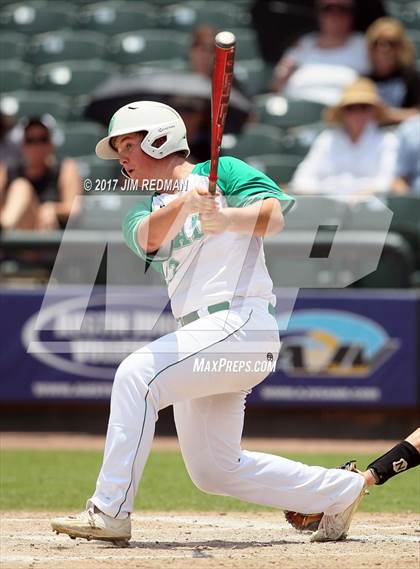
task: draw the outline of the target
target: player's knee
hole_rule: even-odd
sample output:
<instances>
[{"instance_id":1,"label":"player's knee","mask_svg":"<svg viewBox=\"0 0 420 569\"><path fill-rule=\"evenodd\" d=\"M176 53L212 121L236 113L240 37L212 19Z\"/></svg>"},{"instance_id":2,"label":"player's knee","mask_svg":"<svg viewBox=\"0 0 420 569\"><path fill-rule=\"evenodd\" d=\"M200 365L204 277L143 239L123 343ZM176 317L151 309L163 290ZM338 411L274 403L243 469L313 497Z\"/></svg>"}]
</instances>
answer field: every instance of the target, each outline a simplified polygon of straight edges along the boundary
<instances>
[{"instance_id":1,"label":"player's knee","mask_svg":"<svg viewBox=\"0 0 420 569\"><path fill-rule=\"evenodd\" d=\"M210 464L206 461L205 461L193 466L189 465L188 469L191 479L197 488L204 492L211 494L220 494L224 493L224 480L226 476L226 473L222 471L213 464Z\"/></svg>"},{"instance_id":2,"label":"player's knee","mask_svg":"<svg viewBox=\"0 0 420 569\"><path fill-rule=\"evenodd\" d=\"M125 358L118 367L115 376L114 383L114 387L118 386L119 390L120 389L129 385L143 391L147 390L147 375L145 366L141 366L142 359L144 363L144 358L139 357L138 353L134 353Z\"/></svg>"}]
</instances>

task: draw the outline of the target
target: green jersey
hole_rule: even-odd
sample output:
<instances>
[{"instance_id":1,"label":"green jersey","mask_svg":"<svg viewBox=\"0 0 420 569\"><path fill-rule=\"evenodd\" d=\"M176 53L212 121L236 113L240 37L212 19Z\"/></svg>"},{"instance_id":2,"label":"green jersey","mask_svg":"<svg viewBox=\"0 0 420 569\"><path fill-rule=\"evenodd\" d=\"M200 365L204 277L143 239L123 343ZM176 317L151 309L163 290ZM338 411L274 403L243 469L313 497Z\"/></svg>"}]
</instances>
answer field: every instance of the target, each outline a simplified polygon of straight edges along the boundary
<instances>
[{"instance_id":1,"label":"green jersey","mask_svg":"<svg viewBox=\"0 0 420 569\"><path fill-rule=\"evenodd\" d=\"M153 268L159 271L166 282L174 316L178 318L202 307L224 301L231 301L233 297L255 296L266 299L275 304L275 298L272 292L272 283L265 264L262 242L262 238L228 231L216 236L205 236L202 231L198 214L190 215L179 232L172 241L151 255L147 255L140 247L137 241L137 233L139 225L151 212L164 206L177 197L176 193L156 193L151 196L143 198L126 216L123 223L124 237L129 247L143 259L151 263ZM293 199L282 191L269 177L234 157L222 157L219 161L217 185L220 195L217 199L222 207L246 207L257 201L269 198L277 198L281 203L284 214L293 205ZM191 174L182 182L182 187L189 190L196 188L207 188L210 165L210 161L196 164Z\"/></svg>"}]
</instances>

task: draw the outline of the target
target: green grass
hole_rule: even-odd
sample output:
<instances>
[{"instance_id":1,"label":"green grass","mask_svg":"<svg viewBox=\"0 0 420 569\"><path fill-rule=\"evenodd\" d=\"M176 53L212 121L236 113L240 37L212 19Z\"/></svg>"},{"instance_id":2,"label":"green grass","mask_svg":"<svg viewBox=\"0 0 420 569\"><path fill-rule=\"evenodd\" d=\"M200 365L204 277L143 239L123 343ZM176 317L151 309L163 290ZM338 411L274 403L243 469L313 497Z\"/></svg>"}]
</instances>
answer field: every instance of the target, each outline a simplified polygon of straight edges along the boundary
<instances>
[{"instance_id":1,"label":"green grass","mask_svg":"<svg viewBox=\"0 0 420 569\"><path fill-rule=\"evenodd\" d=\"M0 510L79 510L84 508L85 501L93 493L97 474L101 465L102 453L82 451L6 450L1 453L0 462ZM261 511L270 509L228 498L204 494L194 487L188 476L180 454L175 451L153 451L147 464L136 502L136 510L221 511ZM394 478L385 485L373 488L369 496L362 503L360 510L374 512L420 512L420 482L419 469L413 469ZM319 464L329 467L334 467L350 458L343 454L306 454L285 454L289 458L311 464ZM367 465L374 457L373 455L362 454L349 457L357 460L361 466Z\"/></svg>"}]
</instances>

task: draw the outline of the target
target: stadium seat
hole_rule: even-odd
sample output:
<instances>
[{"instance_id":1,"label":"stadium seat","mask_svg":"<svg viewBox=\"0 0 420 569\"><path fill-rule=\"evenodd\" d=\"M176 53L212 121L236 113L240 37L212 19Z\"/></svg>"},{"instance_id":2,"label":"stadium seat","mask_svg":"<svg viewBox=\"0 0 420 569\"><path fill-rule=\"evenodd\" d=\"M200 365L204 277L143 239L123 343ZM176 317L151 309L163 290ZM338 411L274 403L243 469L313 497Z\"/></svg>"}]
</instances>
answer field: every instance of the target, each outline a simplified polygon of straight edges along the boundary
<instances>
[{"instance_id":1,"label":"stadium seat","mask_svg":"<svg viewBox=\"0 0 420 569\"><path fill-rule=\"evenodd\" d=\"M201 2L188 1L171 5L162 11L162 19L163 25L169 29L175 29L189 31L200 25L209 25L213 26L217 29L229 29L244 26L249 26L251 23L251 18L248 10L244 9L237 5L231 5L230 3L217 1L205 2Z\"/></svg>"},{"instance_id":2,"label":"stadium seat","mask_svg":"<svg viewBox=\"0 0 420 569\"><path fill-rule=\"evenodd\" d=\"M26 43L26 35L15 32L2 31L0 38L0 60L8 60L10 59L21 60L24 58Z\"/></svg>"},{"instance_id":3,"label":"stadium seat","mask_svg":"<svg viewBox=\"0 0 420 569\"><path fill-rule=\"evenodd\" d=\"M384 229L384 214L390 223L392 215L383 207L378 207L377 201L367 200L352 204L346 224L346 229L354 231L375 231ZM385 200L381 199L382 203Z\"/></svg>"},{"instance_id":4,"label":"stadium seat","mask_svg":"<svg viewBox=\"0 0 420 569\"><path fill-rule=\"evenodd\" d=\"M296 195L296 201L292 209L287 215L287 224L285 230L310 230L312 227L322 225L336 226L340 229L344 229L349 215L349 208L345 202L325 196L310 196Z\"/></svg>"},{"instance_id":5,"label":"stadium seat","mask_svg":"<svg viewBox=\"0 0 420 569\"><path fill-rule=\"evenodd\" d=\"M407 31L410 38L414 45L417 59L419 59L420 57L420 30L418 30L408 29Z\"/></svg>"},{"instance_id":6,"label":"stadium seat","mask_svg":"<svg viewBox=\"0 0 420 569\"><path fill-rule=\"evenodd\" d=\"M118 161L110 160L102 160L93 154L91 155L87 155L77 158L77 162L79 167L80 175L85 179L89 178L93 183L92 189L94 189L96 180L111 180L119 177L120 171L120 167Z\"/></svg>"},{"instance_id":7,"label":"stadium seat","mask_svg":"<svg viewBox=\"0 0 420 569\"><path fill-rule=\"evenodd\" d=\"M390 3L387 7L389 9L393 12L393 17L399 19L407 29L419 30L420 26L420 3L417 1L412 1L410 2L405 2L401 3L397 2Z\"/></svg>"},{"instance_id":8,"label":"stadium seat","mask_svg":"<svg viewBox=\"0 0 420 569\"><path fill-rule=\"evenodd\" d=\"M74 11L70 3L61 2L60 0L54 0L54 2L32 1L23 2L7 5L0 11L0 27L9 31L13 31L31 34L47 32L60 29L71 28L74 22Z\"/></svg>"},{"instance_id":9,"label":"stadium seat","mask_svg":"<svg viewBox=\"0 0 420 569\"><path fill-rule=\"evenodd\" d=\"M292 133L288 132L281 136L279 148L279 152L284 155L290 155L301 156L302 160L306 156L310 149L310 145L305 140L301 139Z\"/></svg>"},{"instance_id":10,"label":"stadium seat","mask_svg":"<svg viewBox=\"0 0 420 569\"><path fill-rule=\"evenodd\" d=\"M187 60L178 58L170 59L158 60L154 60L151 62L146 62L140 66L135 64L125 67L126 72L132 72L137 75L139 72L144 73L159 73L163 71L168 71L173 72L177 71L182 72L188 72L189 68Z\"/></svg>"},{"instance_id":11,"label":"stadium seat","mask_svg":"<svg viewBox=\"0 0 420 569\"><path fill-rule=\"evenodd\" d=\"M288 129L287 134L291 136L296 142L300 147L304 147L309 150L314 141L321 132L327 128L327 124L323 122L319 121L319 122L303 125L295 127ZM301 154L298 151L297 154Z\"/></svg>"},{"instance_id":12,"label":"stadium seat","mask_svg":"<svg viewBox=\"0 0 420 569\"><path fill-rule=\"evenodd\" d=\"M255 95L267 92L271 78L272 72L271 66L267 66L262 59L258 58L259 59L240 60L235 63L234 70L235 76L242 85L243 85L244 89L249 96L255 96Z\"/></svg>"},{"instance_id":13,"label":"stadium seat","mask_svg":"<svg viewBox=\"0 0 420 569\"><path fill-rule=\"evenodd\" d=\"M34 36L30 43L28 52L28 60L32 63L38 65L60 61L73 60L83 60L95 58L102 58L105 52L106 40L105 36L96 32L88 31L65 30L65 31L50 32Z\"/></svg>"},{"instance_id":14,"label":"stadium seat","mask_svg":"<svg viewBox=\"0 0 420 569\"><path fill-rule=\"evenodd\" d=\"M323 105L313 102L301 100L295 100L287 99L280 95L265 94L256 97L256 111L260 122L273 125L284 129L316 122L320 121Z\"/></svg>"},{"instance_id":15,"label":"stadium seat","mask_svg":"<svg viewBox=\"0 0 420 569\"><path fill-rule=\"evenodd\" d=\"M243 159L251 155L266 154L270 154L278 152L281 142L281 134L278 129L270 125L258 124L250 124L246 125L241 134L237 136L230 134L225 135L222 140L222 154L227 155L234 156L238 158Z\"/></svg>"},{"instance_id":16,"label":"stadium seat","mask_svg":"<svg viewBox=\"0 0 420 569\"><path fill-rule=\"evenodd\" d=\"M96 123L88 121L73 121L64 125L63 134L63 138L60 145L57 148L57 154L61 157L69 156L72 157L81 157L93 152L97 142L101 138L106 135L105 128Z\"/></svg>"},{"instance_id":17,"label":"stadium seat","mask_svg":"<svg viewBox=\"0 0 420 569\"><path fill-rule=\"evenodd\" d=\"M420 269L420 197L412 196L389 196L387 199L388 206L394 214L391 224L391 230L403 236L411 246L413 251L416 256L417 267Z\"/></svg>"},{"instance_id":18,"label":"stadium seat","mask_svg":"<svg viewBox=\"0 0 420 569\"><path fill-rule=\"evenodd\" d=\"M186 59L188 46L188 35L181 32L166 30L168 31L156 30L142 30L142 31L119 34L113 37L110 44L109 55L109 59L121 65L134 65L157 60L174 59Z\"/></svg>"},{"instance_id":19,"label":"stadium seat","mask_svg":"<svg viewBox=\"0 0 420 569\"><path fill-rule=\"evenodd\" d=\"M32 80L32 66L23 63L19 60L9 59L11 60L0 60L0 83L2 91L13 91L30 87Z\"/></svg>"},{"instance_id":20,"label":"stadium seat","mask_svg":"<svg viewBox=\"0 0 420 569\"><path fill-rule=\"evenodd\" d=\"M358 280L353 286L357 288L408 288L413 285L414 275L414 258L409 246L403 237L394 233L388 233L379 263L377 269L372 273Z\"/></svg>"},{"instance_id":21,"label":"stadium seat","mask_svg":"<svg viewBox=\"0 0 420 569\"><path fill-rule=\"evenodd\" d=\"M235 60L237 61L255 59L261 59L261 54L256 32L251 28L228 28L235 34L236 40Z\"/></svg>"},{"instance_id":22,"label":"stadium seat","mask_svg":"<svg viewBox=\"0 0 420 569\"><path fill-rule=\"evenodd\" d=\"M89 4L81 10L79 17L79 23L82 28L104 33L107 34L115 34L147 28L153 28L160 25L161 16L154 9L151 5L144 2L128 2L124 3L112 1L110 2L101 2Z\"/></svg>"},{"instance_id":23,"label":"stadium seat","mask_svg":"<svg viewBox=\"0 0 420 569\"><path fill-rule=\"evenodd\" d=\"M68 97L55 92L33 91L19 91L4 93L0 99L0 110L4 115L20 118L27 116L39 116L45 114L50 114L57 120L66 120L69 114L70 108L70 101Z\"/></svg>"},{"instance_id":24,"label":"stadium seat","mask_svg":"<svg viewBox=\"0 0 420 569\"><path fill-rule=\"evenodd\" d=\"M35 76L35 86L40 89L57 91L63 94L73 96L90 94L95 88L107 79L113 74L117 72L117 67L110 63L92 59L87 61L66 61L42 65L37 68Z\"/></svg>"},{"instance_id":25,"label":"stadium seat","mask_svg":"<svg viewBox=\"0 0 420 569\"><path fill-rule=\"evenodd\" d=\"M407 244L401 236L392 233L388 234L379 264L376 270L374 260L381 248L382 236L374 232L366 236L352 232L342 232L333 239L334 254L324 257L310 258L314 242L314 231L296 230L289 231L286 220L286 230L276 236L265 239L264 246L267 264L274 286L309 288L339 288L355 279L357 275L374 270L369 275L354 282L351 286L358 288L396 288L413 286L413 260L411 252ZM317 234L318 250L328 252L331 248L331 234L327 231L322 231ZM287 217L292 216L292 211Z\"/></svg>"},{"instance_id":26,"label":"stadium seat","mask_svg":"<svg viewBox=\"0 0 420 569\"><path fill-rule=\"evenodd\" d=\"M262 155L254 155L246 157L245 160L248 164L260 170L279 184L287 184L291 179L297 167L301 160L301 156L283 156L279 154L266 154Z\"/></svg>"}]
</instances>

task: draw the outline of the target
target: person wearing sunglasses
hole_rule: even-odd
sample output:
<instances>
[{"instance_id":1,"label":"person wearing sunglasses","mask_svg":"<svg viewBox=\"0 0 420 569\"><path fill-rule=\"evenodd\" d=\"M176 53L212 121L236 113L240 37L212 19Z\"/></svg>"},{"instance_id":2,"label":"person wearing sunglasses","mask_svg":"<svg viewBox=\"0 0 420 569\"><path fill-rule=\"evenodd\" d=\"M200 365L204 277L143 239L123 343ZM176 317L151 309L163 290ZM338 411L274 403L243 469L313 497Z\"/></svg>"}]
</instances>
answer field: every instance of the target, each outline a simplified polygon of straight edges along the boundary
<instances>
[{"instance_id":1,"label":"person wearing sunglasses","mask_svg":"<svg viewBox=\"0 0 420 569\"><path fill-rule=\"evenodd\" d=\"M298 167L291 182L291 188L297 193L322 194L329 194L335 197L351 195L353 201L371 194L382 194L390 190L395 172L398 144L396 136L390 132L385 132L379 128L379 123L389 123L389 112L380 99L374 83L368 78L359 78L351 85L345 89L338 104L327 109L325 115L326 120L333 127L322 132L314 142L307 156Z\"/></svg>"},{"instance_id":2,"label":"person wearing sunglasses","mask_svg":"<svg viewBox=\"0 0 420 569\"><path fill-rule=\"evenodd\" d=\"M415 51L414 46L400 21L390 18L378 18L368 29L366 33L368 51L372 66L372 70L369 76L375 83L382 99L390 108L393 122L400 122L418 113L420 106L420 73L415 67Z\"/></svg>"},{"instance_id":3,"label":"person wearing sunglasses","mask_svg":"<svg viewBox=\"0 0 420 569\"><path fill-rule=\"evenodd\" d=\"M321 83L323 79L318 66L324 66L326 79L331 81L331 66L348 69L354 71L349 76L352 81L356 74L367 73L369 69L367 53L363 34L353 32L354 18L354 0L318 0L316 7L319 31L303 35L295 46L287 50L275 68L271 87L274 92L283 91L290 80L288 87L293 92L293 81L297 76L293 77L298 69L302 75L302 70L317 65L317 82ZM301 93L302 85L299 81L299 89Z\"/></svg>"},{"instance_id":4,"label":"person wearing sunglasses","mask_svg":"<svg viewBox=\"0 0 420 569\"><path fill-rule=\"evenodd\" d=\"M17 164L8 168L4 203L0 211L0 226L4 229L52 230L64 227L72 209L74 200L81 192L82 185L77 165L73 159L67 158L61 161L55 157L51 133L46 118L32 117L25 122L23 130L23 139L21 144L22 160Z\"/></svg>"}]
</instances>

